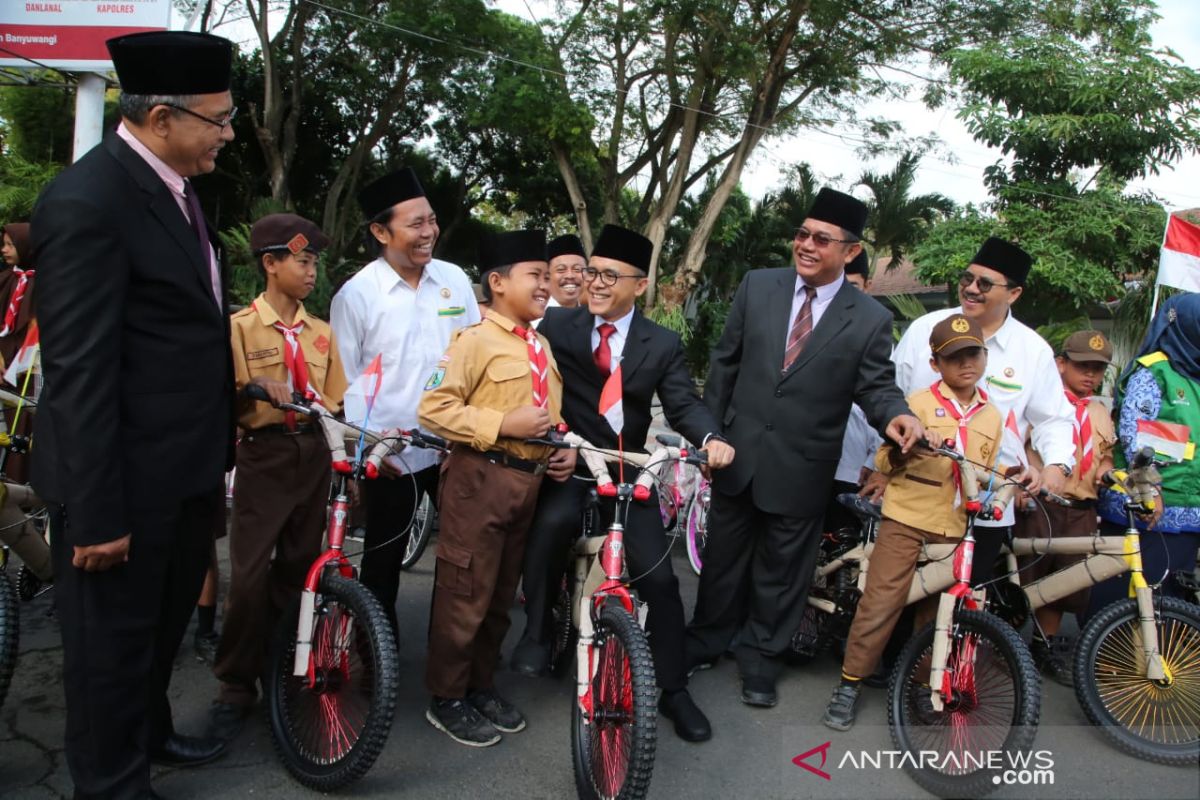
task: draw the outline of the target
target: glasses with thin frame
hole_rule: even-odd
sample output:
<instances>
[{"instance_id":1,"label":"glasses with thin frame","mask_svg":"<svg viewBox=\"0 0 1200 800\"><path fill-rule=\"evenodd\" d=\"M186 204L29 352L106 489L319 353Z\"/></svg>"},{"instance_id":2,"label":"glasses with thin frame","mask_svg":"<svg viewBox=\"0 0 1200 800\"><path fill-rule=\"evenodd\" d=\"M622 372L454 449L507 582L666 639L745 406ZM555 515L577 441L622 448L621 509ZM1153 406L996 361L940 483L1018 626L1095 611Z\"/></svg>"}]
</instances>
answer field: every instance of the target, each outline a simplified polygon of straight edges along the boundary
<instances>
[{"instance_id":1,"label":"glasses with thin frame","mask_svg":"<svg viewBox=\"0 0 1200 800\"><path fill-rule=\"evenodd\" d=\"M169 103L163 103L162 105L184 113L220 128L223 130L230 125L236 116L238 110L236 106L224 117L220 119L214 119L198 113L181 106Z\"/></svg>"},{"instance_id":2,"label":"glasses with thin frame","mask_svg":"<svg viewBox=\"0 0 1200 800\"><path fill-rule=\"evenodd\" d=\"M959 277L958 284L960 288L965 289L969 288L972 284L976 284L980 293L985 294L989 293L992 289L999 285L1007 289L1012 289L1015 285L1005 282L997 283L988 278L976 275L968 270L963 272Z\"/></svg>"},{"instance_id":3,"label":"glasses with thin frame","mask_svg":"<svg viewBox=\"0 0 1200 800\"><path fill-rule=\"evenodd\" d=\"M590 283L599 278L602 284L609 287L616 285L617 281L621 279L641 279L646 276L639 274L629 275L620 273L613 269L599 270L590 266L583 269L583 273L585 281Z\"/></svg>"},{"instance_id":4,"label":"glasses with thin frame","mask_svg":"<svg viewBox=\"0 0 1200 800\"><path fill-rule=\"evenodd\" d=\"M796 229L794 236L795 241L803 243L811 237L815 245L819 248L826 248L832 243L843 243L848 244L857 243L858 239L840 239L834 238L823 232L818 232L814 233L809 231L804 227Z\"/></svg>"}]
</instances>

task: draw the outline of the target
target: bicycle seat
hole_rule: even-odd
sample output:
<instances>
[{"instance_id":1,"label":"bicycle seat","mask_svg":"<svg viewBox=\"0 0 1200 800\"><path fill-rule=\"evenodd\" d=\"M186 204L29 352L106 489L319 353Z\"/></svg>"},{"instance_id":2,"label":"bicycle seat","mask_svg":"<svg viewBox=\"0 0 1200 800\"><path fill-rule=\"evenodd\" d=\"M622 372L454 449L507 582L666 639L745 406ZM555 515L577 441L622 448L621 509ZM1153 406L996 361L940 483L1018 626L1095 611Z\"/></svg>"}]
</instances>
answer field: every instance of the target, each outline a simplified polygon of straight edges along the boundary
<instances>
[{"instance_id":1,"label":"bicycle seat","mask_svg":"<svg viewBox=\"0 0 1200 800\"><path fill-rule=\"evenodd\" d=\"M848 509L863 523L872 522L878 522L881 518L881 505L874 504L854 493L839 493L836 498L839 503Z\"/></svg>"}]
</instances>

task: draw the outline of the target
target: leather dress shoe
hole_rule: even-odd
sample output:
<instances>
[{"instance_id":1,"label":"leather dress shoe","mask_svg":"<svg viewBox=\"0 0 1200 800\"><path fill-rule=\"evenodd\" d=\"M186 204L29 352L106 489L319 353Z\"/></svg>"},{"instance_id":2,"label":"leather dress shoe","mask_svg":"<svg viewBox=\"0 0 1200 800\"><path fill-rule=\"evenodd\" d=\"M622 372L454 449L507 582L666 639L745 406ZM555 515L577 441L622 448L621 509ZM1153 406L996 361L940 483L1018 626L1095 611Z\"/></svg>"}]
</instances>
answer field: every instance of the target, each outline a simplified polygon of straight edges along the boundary
<instances>
[{"instance_id":1,"label":"leather dress shoe","mask_svg":"<svg viewBox=\"0 0 1200 800\"><path fill-rule=\"evenodd\" d=\"M748 705L767 708L774 707L778 701L775 684L772 679L760 676L742 676L742 701Z\"/></svg>"},{"instance_id":2,"label":"leather dress shoe","mask_svg":"<svg viewBox=\"0 0 1200 800\"><path fill-rule=\"evenodd\" d=\"M548 674L549 670L550 652L548 646L532 641L520 641L514 650L511 660L511 669L518 674L528 677L542 677Z\"/></svg>"},{"instance_id":3,"label":"leather dress shoe","mask_svg":"<svg viewBox=\"0 0 1200 800\"><path fill-rule=\"evenodd\" d=\"M227 742L222 740L210 737L194 737L173 733L159 745L150 749L149 757L152 762L160 765L182 767L198 766L212 762L222 756L226 750Z\"/></svg>"},{"instance_id":4,"label":"leather dress shoe","mask_svg":"<svg viewBox=\"0 0 1200 800\"><path fill-rule=\"evenodd\" d=\"M667 718L673 721L677 735L686 741L693 742L708 741L712 736L712 730L708 719L695 703L686 689L673 692L664 692L659 703L659 711Z\"/></svg>"}]
</instances>

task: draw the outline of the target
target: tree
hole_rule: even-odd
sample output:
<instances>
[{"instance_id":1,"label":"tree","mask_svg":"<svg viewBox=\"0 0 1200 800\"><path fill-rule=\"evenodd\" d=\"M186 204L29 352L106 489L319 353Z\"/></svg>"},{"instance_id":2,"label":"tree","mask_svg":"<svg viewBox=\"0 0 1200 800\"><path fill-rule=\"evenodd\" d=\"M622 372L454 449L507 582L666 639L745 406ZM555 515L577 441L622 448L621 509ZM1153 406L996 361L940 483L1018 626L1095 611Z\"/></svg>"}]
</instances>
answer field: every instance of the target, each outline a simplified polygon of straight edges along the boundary
<instances>
[{"instance_id":1,"label":"tree","mask_svg":"<svg viewBox=\"0 0 1200 800\"><path fill-rule=\"evenodd\" d=\"M911 151L903 154L892 171L886 174L865 172L858 182L870 190L872 197L868 203L869 213L867 239L876 258L886 252L891 256L891 265L898 265L905 253L916 244L935 221L952 213L955 207L953 201L941 194L934 193L910 196L921 156Z\"/></svg>"}]
</instances>

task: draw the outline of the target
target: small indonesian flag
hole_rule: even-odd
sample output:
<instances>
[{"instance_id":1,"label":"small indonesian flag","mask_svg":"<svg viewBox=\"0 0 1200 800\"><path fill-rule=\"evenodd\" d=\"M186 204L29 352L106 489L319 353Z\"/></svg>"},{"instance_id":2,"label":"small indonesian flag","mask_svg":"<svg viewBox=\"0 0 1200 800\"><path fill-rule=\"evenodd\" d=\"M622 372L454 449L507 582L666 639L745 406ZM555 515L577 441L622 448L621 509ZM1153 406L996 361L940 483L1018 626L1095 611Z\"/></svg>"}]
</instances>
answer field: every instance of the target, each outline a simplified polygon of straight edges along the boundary
<instances>
[{"instance_id":1,"label":"small indonesian flag","mask_svg":"<svg viewBox=\"0 0 1200 800\"><path fill-rule=\"evenodd\" d=\"M381 353L370 362L367 368L347 389L344 395L344 408L347 421L360 427L367 427L370 413L379 390L382 378L381 361Z\"/></svg>"},{"instance_id":2,"label":"small indonesian flag","mask_svg":"<svg viewBox=\"0 0 1200 800\"><path fill-rule=\"evenodd\" d=\"M31 370L35 369L37 360L40 350L40 342L38 328L36 321L32 321L28 326L26 336L22 345L15 355L12 363L8 365L3 377L10 385L17 386L20 375Z\"/></svg>"},{"instance_id":3,"label":"small indonesian flag","mask_svg":"<svg viewBox=\"0 0 1200 800\"><path fill-rule=\"evenodd\" d=\"M608 377L602 389L599 401L599 413L605 418L609 425L616 434L621 435L624 423L621 367L619 361Z\"/></svg>"},{"instance_id":4,"label":"small indonesian flag","mask_svg":"<svg viewBox=\"0 0 1200 800\"><path fill-rule=\"evenodd\" d=\"M1137 421L1136 450L1148 446L1152 447L1155 453L1176 462L1190 460L1194 457L1195 445L1190 441L1191 435L1190 428L1186 425L1160 421L1141 420Z\"/></svg>"},{"instance_id":5,"label":"small indonesian flag","mask_svg":"<svg viewBox=\"0 0 1200 800\"><path fill-rule=\"evenodd\" d=\"M1188 222L1174 215L1169 215L1160 256L1160 262L1156 284L1170 286L1193 292L1200 292L1200 226Z\"/></svg>"},{"instance_id":6,"label":"small indonesian flag","mask_svg":"<svg viewBox=\"0 0 1200 800\"><path fill-rule=\"evenodd\" d=\"M1028 463L1025 455L1024 438L1021 433L1016 420L1015 413L1010 409L1007 416L1002 434L1002 450L1007 454L1011 454L1022 467L1027 467Z\"/></svg>"}]
</instances>

